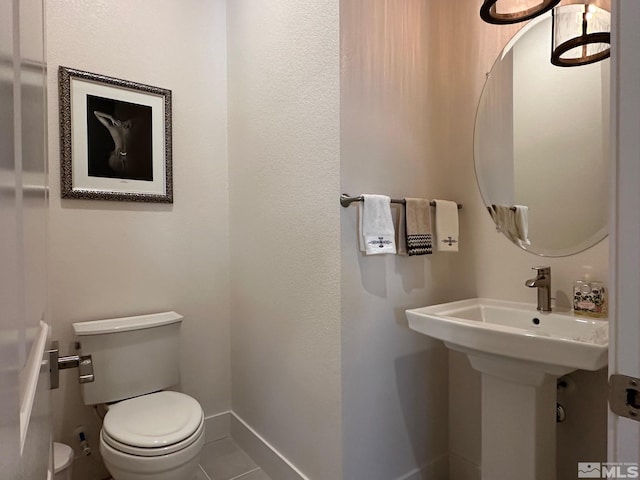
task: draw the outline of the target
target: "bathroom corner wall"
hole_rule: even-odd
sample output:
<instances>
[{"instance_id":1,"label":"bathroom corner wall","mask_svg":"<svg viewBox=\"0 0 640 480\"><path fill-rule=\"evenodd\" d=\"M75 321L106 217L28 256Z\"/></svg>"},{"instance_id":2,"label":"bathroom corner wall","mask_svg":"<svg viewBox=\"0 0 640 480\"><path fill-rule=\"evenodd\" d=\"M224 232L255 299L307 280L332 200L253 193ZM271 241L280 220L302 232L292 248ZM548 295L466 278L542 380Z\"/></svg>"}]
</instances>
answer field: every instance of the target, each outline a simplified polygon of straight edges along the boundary
<instances>
[{"instance_id":1,"label":"bathroom corner wall","mask_svg":"<svg viewBox=\"0 0 640 480\"><path fill-rule=\"evenodd\" d=\"M277 0L266 2L235 0L228 3L229 79L229 146L231 226L232 410L311 480L336 480L341 478L340 335L340 308L339 177L340 173L339 124L339 0Z\"/></svg>"},{"instance_id":2,"label":"bathroom corner wall","mask_svg":"<svg viewBox=\"0 0 640 480\"><path fill-rule=\"evenodd\" d=\"M541 258L521 250L496 231L481 199L474 174L473 153L473 132L476 109L487 72L506 43L521 26L497 26L484 23L478 16L479 4L478 0L437 0L433 5L433 14L444 27L439 42L448 46L438 53L437 67L441 74L439 85L443 94L441 99L442 133L437 139L436 152L450 163L452 175L457 177L452 191L465 206L461 221L461 242L467 242L468 249L458 258L461 262L456 269L456 282L474 296L513 300L535 303L535 293L524 286L524 281L532 276L531 266L542 264L552 266L552 295L561 306L569 307L573 281L581 276L583 266L592 266L593 275L606 280L608 276L608 240L604 241L580 254L559 258ZM581 372L571 375L576 378L574 390L560 393L572 419L558 428L558 478L568 478L574 474L576 462L585 458L602 459L606 456L606 376L599 372ZM471 369L466 358L456 353L450 353L450 427L451 479L456 480L474 480L479 478L480 450L480 403L479 374ZM579 396L589 396L590 402L578 402Z\"/></svg>"},{"instance_id":3,"label":"bathroom corner wall","mask_svg":"<svg viewBox=\"0 0 640 480\"><path fill-rule=\"evenodd\" d=\"M47 11L49 160L51 193L50 234L50 285L51 313L54 337L60 340L63 353L71 352L72 322L171 310L184 314L182 329L181 389L199 400L207 416L230 409L229 322L229 238L226 125L226 24L225 1L123 0L70 1L50 0L46 2ZM60 199L58 98L57 77L59 65L166 88L172 90L173 112L173 141L174 203L170 205ZM55 438L76 447L72 432L77 425L86 424L94 455L98 455L98 424L89 407L83 407L75 370L61 373L61 388L53 392ZM75 467L76 478L88 480L103 478L105 473L91 459L79 458Z\"/></svg>"},{"instance_id":4,"label":"bathroom corner wall","mask_svg":"<svg viewBox=\"0 0 640 480\"><path fill-rule=\"evenodd\" d=\"M437 253L422 257L384 256L365 256L358 251L357 228L357 203L341 211L342 265L343 479L378 480L428 478L448 479L448 404L447 353L444 344L409 330L404 310L454 299L463 289L452 282L458 254ZM341 189L348 194L377 193L397 197L412 197L457 199L452 193L453 177L447 157L435 151L441 128L435 102L444 92L433 86L438 73L431 65L432 56L443 46L437 42L438 25L431 17L431 3L420 0L341 0Z\"/></svg>"}]
</instances>

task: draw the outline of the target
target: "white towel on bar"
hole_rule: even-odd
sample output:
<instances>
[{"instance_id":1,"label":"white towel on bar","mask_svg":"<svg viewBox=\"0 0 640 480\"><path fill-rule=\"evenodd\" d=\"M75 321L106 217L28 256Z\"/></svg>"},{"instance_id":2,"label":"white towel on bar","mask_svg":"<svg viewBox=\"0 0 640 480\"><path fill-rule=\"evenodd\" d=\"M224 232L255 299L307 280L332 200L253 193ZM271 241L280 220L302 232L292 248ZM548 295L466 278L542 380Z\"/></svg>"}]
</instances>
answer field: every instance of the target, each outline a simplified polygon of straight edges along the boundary
<instances>
[{"instance_id":1,"label":"white towel on bar","mask_svg":"<svg viewBox=\"0 0 640 480\"><path fill-rule=\"evenodd\" d=\"M434 200L436 204L435 211L435 223L437 246L437 251L448 252L458 252L459 238L458 210L456 202L444 200Z\"/></svg>"},{"instance_id":2,"label":"white towel on bar","mask_svg":"<svg viewBox=\"0 0 640 480\"><path fill-rule=\"evenodd\" d=\"M381 195L374 195L364 194L362 202L359 202L359 239L360 250L369 255L396 253L395 234L390 205L390 197Z\"/></svg>"}]
</instances>

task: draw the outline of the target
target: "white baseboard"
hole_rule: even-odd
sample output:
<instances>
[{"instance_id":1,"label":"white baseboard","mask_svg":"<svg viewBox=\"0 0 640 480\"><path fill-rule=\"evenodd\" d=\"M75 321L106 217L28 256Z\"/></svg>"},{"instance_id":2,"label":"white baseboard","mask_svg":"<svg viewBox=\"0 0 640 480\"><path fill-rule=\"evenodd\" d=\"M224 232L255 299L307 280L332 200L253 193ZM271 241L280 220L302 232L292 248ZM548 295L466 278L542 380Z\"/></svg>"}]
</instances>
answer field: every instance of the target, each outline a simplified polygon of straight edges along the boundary
<instances>
[{"instance_id":1,"label":"white baseboard","mask_svg":"<svg viewBox=\"0 0 640 480\"><path fill-rule=\"evenodd\" d=\"M271 445L242 419L233 412L231 412L231 435L233 439L264 471L270 478L281 480L309 480L298 468L289 461L275 448Z\"/></svg>"},{"instance_id":2,"label":"white baseboard","mask_svg":"<svg viewBox=\"0 0 640 480\"><path fill-rule=\"evenodd\" d=\"M231 437L270 477L280 480L309 480L306 476L243 420L232 411L228 411L213 415L205 418L205 444L228 437Z\"/></svg>"},{"instance_id":3,"label":"white baseboard","mask_svg":"<svg viewBox=\"0 0 640 480\"><path fill-rule=\"evenodd\" d=\"M230 436L230 424L232 413L229 411L210 416L205 418L205 443L212 442Z\"/></svg>"},{"instance_id":4,"label":"white baseboard","mask_svg":"<svg viewBox=\"0 0 640 480\"><path fill-rule=\"evenodd\" d=\"M311 480L273 446L234 412L228 411L205 418L205 442L209 443L230 436L256 463L271 478L281 480ZM462 477L458 479L454 476L449 477L450 460L448 454L443 454L425 466L411 471L395 480L450 480L476 480L475 477ZM458 465L462 459L458 458ZM477 480L481 480L478 475Z\"/></svg>"}]
</instances>

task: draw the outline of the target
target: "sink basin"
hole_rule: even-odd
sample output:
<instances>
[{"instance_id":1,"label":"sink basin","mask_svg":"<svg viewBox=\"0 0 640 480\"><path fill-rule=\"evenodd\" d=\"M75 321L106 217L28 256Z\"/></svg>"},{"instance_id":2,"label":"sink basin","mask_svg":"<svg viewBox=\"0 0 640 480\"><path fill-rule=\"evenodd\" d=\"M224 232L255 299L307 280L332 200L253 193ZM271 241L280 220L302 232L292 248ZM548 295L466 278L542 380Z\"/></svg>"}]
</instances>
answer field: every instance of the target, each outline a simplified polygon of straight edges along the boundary
<instances>
[{"instance_id":1,"label":"sink basin","mask_svg":"<svg viewBox=\"0 0 640 480\"><path fill-rule=\"evenodd\" d=\"M516 478L523 480L555 480L556 426L556 378L578 369L597 370L607 365L608 337L608 321L578 317L570 313L537 311L535 305L479 298L465 300L410 310L405 312L411 329L443 341L448 348L465 353L473 368L481 372L482 386L482 480Z\"/></svg>"},{"instance_id":2,"label":"sink basin","mask_svg":"<svg viewBox=\"0 0 640 480\"><path fill-rule=\"evenodd\" d=\"M547 373L558 376L578 369L597 370L607 365L608 339L608 321L574 316L569 312L538 312L534 304L529 304L478 298L414 309L406 311L410 328L419 332L444 341L448 348L484 358L510 359L536 367Z\"/></svg>"}]
</instances>

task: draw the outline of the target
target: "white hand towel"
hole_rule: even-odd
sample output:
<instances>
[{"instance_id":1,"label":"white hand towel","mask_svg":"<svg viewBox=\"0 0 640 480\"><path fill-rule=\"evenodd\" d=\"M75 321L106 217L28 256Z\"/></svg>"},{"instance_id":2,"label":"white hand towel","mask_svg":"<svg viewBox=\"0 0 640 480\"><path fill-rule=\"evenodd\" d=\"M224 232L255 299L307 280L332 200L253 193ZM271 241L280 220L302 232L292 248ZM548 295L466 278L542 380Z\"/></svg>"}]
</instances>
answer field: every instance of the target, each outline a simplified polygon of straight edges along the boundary
<instances>
[{"instance_id":1,"label":"white hand towel","mask_svg":"<svg viewBox=\"0 0 640 480\"><path fill-rule=\"evenodd\" d=\"M390 198L382 195L368 195L363 195L364 201L359 203L360 249L368 255L396 253L395 233L390 206Z\"/></svg>"},{"instance_id":2,"label":"white hand towel","mask_svg":"<svg viewBox=\"0 0 640 480\"><path fill-rule=\"evenodd\" d=\"M456 202L441 200L434 200L436 204L435 211L435 225L437 245L437 250L445 252L458 252L459 238L458 210Z\"/></svg>"},{"instance_id":3,"label":"white hand towel","mask_svg":"<svg viewBox=\"0 0 640 480\"><path fill-rule=\"evenodd\" d=\"M517 234L518 239L525 245L530 245L531 243L528 237L528 206L520 205L515 205L515 222Z\"/></svg>"}]
</instances>

